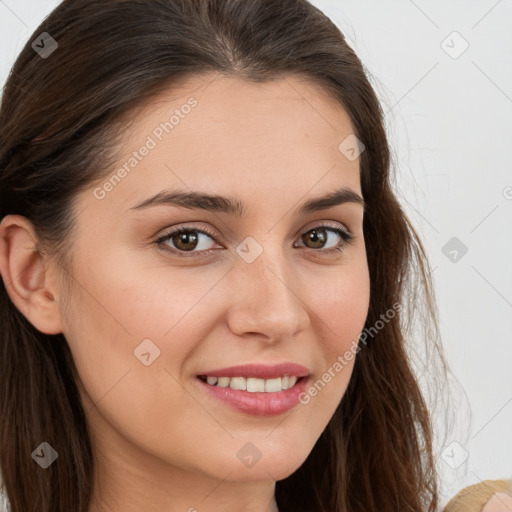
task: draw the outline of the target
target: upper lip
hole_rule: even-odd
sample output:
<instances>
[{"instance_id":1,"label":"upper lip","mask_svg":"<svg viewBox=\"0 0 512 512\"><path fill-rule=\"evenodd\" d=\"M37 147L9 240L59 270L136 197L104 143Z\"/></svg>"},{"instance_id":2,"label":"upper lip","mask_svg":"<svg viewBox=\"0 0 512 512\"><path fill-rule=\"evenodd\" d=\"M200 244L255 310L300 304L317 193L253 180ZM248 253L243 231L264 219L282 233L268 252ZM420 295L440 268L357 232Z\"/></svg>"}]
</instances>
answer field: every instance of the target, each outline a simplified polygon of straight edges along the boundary
<instances>
[{"instance_id":1,"label":"upper lip","mask_svg":"<svg viewBox=\"0 0 512 512\"><path fill-rule=\"evenodd\" d=\"M209 370L198 375L222 377L239 377L269 379L287 376L303 377L308 376L310 372L307 367L297 364L287 362L273 365L257 364L252 363L229 367Z\"/></svg>"}]
</instances>

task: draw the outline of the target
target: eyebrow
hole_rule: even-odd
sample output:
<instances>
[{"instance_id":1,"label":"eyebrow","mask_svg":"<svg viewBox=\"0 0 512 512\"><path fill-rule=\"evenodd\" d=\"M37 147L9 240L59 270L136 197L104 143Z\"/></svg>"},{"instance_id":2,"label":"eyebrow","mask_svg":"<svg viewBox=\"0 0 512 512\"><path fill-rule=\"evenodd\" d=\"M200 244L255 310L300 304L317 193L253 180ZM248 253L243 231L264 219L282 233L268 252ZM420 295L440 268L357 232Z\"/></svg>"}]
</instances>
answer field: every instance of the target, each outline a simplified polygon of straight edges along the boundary
<instances>
[{"instance_id":1,"label":"eyebrow","mask_svg":"<svg viewBox=\"0 0 512 512\"><path fill-rule=\"evenodd\" d=\"M245 216L246 210L241 201L232 197L196 192L190 192L172 191L164 190L130 208L129 210L142 210L151 207L163 205L183 207L191 209L200 209L204 210L224 213L238 217ZM304 215L319 211L325 210L335 206L347 203L353 203L361 205L365 211L366 207L364 199L355 191L347 187L343 187L326 195L309 200L298 209L296 213L300 215Z\"/></svg>"}]
</instances>

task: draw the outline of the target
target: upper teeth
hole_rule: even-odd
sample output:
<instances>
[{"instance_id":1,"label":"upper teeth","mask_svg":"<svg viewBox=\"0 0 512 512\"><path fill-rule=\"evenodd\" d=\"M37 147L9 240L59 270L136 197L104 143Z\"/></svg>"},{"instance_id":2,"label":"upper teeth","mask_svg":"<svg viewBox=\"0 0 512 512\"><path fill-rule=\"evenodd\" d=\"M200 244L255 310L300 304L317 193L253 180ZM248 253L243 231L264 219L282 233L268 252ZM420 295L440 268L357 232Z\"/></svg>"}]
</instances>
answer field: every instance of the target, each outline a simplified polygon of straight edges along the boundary
<instances>
[{"instance_id":1,"label":"upper teeth","mask_svg":"<svg viewBox=\"0 0 512 512\"><path fill-rule=\"evenodd\" d=\"M287 376L270 379L249 378L241 377L223 377L207 376L207 384L214 385L221 387L229 387L236 390L246 390L250 392L277 392L288 389L294 386L298 378L294 376Z\"/></svg>"}]
</instances>

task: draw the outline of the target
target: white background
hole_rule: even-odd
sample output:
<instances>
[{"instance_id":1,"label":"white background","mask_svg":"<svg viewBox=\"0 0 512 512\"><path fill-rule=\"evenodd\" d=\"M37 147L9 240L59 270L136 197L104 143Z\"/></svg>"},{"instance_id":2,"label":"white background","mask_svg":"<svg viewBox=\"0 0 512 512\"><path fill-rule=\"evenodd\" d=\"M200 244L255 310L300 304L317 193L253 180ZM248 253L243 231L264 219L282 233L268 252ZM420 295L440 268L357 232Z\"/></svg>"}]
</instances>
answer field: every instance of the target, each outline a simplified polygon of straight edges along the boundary
<instances>
[{"instance_id":1,"label":"white background","mask_svg":"<svg viewBox=\"0 0 512 512\"><path fill-rule=\"evenodd\" d=\"M456 402L459 426L438 452L445 501L462 487L485 479L512 478L512 110L512 0L435 1L419 0L313 0L313 4L325 12L342 31L366 67L384 108L390 141L393 148L400 196L406 210L426 244L431 262L439 306L443 343L450 366L471 409L472 417L468 422L463 402ZM9 69L22 47L42 20L59 2L46 0L0 0L0 83L4 83ZM452 253L453 262L441 250L453 236L467 247L467 253Z\"/></svg>"}]
</instances>

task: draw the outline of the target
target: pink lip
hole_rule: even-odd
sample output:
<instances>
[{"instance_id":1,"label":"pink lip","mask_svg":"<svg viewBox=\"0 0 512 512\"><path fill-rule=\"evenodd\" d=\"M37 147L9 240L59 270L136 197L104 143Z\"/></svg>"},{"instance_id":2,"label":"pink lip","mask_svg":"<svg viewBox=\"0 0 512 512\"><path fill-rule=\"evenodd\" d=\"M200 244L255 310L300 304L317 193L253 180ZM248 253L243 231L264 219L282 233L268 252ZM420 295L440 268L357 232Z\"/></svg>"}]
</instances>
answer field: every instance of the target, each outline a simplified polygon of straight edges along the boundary
<instances>
[{"instance_id":1,"label":"pink lip","mask_svg":"<svg viewBox=\"0 0 512 512\"><path fill-rule=\"evenodd\" d=\"M265 379L270 379L289 375L287 376L305 377L309 375L310 371L304 366L292 363L283 363L274 365L252 364L247 364L225 368L208 370L198 375L222 377L249 377Z\"/></svg>"},{"instance_id":2,"label":"pink lip","mask_svg":"<svg viewBox=\"0 0 512 512\"><path fill-rule=\"evenodd\" d=\"M230 388L219 387L210 385L197 377L196 380L197 384L208 393L238 411L257 416L269 416L278 415L288 411L298 404L300 395L306 391L310 378L304 377L299 380L293 387L283 391L270 393L262 392L250 392L242 390L235 390ZM231 376L243 376L239 372ZM221 376L229 376L222 372Z\"/></svg>"}]
</instances>

